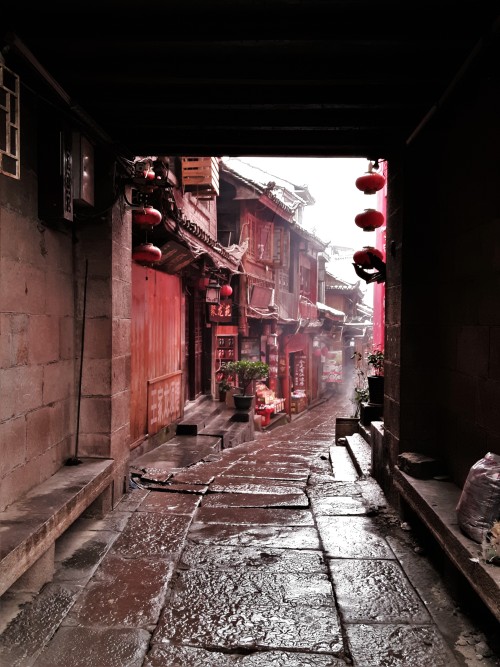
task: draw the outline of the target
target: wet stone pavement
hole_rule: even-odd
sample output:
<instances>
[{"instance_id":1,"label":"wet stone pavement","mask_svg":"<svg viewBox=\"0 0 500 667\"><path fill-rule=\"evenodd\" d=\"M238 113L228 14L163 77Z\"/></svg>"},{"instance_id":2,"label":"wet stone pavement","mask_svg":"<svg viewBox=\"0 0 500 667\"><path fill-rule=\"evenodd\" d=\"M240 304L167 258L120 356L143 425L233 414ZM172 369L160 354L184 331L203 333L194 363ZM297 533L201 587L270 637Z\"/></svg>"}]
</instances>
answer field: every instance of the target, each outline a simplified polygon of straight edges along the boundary
<instances>
[{"instance_id":1,"label":"wet stone pavement","mask_svg":"<svg viewBox=\"0 0 500 667\"><path fill-rule=\"evenodd\" d=\"M57 542L55 578L37 594L7 592L0 600L0 667L346 667L450 667L500 664L478 619L472 620L456 605L409 526L402 524L371 476L359 475L346 447L334 445L335 420L339 408L330 400L290 423L228 450L203 452L203 459L177 468L179 452L167 456L168 443L134 463L133 471L144 471L143 483L137 482L112 513L101 520L82 518Z\"/></svg>"}]
</instances>

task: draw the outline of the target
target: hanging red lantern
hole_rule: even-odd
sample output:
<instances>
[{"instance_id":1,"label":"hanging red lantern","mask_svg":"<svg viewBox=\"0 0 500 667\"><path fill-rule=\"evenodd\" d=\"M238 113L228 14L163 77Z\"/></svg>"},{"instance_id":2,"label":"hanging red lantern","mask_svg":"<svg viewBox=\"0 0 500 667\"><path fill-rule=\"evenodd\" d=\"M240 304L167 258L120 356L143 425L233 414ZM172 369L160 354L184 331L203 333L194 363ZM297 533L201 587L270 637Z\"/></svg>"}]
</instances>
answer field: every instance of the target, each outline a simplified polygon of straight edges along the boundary
<instances>
[{"instance_id":1,"label":"hanging red lantern","mask_svg":"<svg viewBox=\"0 0 500 667\"><path fill-rule=\"evenodd\" d=\"M323 357L326 357L329 351L329 349L326 345L321 348L321 353Z\"/></svg>"},{"instance_id":2,"label":"hanging red lantern","mask_svg":"<svg viewBox=\"0 0 500 667\"><path fill-rule=\"evenodd\" d=\"M366 246L361 250L356 251L353 255L353 261L364 268L374 268L370 254L374 255L383 261L383 253L378 249L370 246Z\"/></svg>"},{"instance_id":3,"label":"hanging red lantern","mask_svg":"<svg viewBox=\"0 0 500 667\"><path fill-rule=\"evenodd\" d=\"M369 170L367 173L357 178L355 182L356 187L360 190L366 194L374 194L383 188L385 184L386 180L384 176L376 172Z\"/></svg>"},{"instance_id":4,"label":"hanging red lantern","mask_svg":"<svg viewBox=\"0 0 500 667\"><path fill-rule=\"evenodd\" d=\"M155 246L151 243L143 243L133 249L132 254L132 259L139 262L148 262L146 263L156 262L161 259L162 255L161 249Z\"/></svg>"},{"instance_id":5,"label":"hanging red lantern","mask_svg":"<svg viewBox=\"0 0 500 667\"><path fill-rule=\"evenodd\" d=\"M320 348L319 347L315 347L313 350L313 353L315 357L320 357L322 353Z\"/></svg>"},{"instance_id":6,"label":"hanging red lantern","mask_svg":"<svg viewBox=\"0 0 500 667\"><path fill-rule=\"evenodd\" d=\"M383 225L384 221L384 215L380 212L374 209L365 209L365 211L356 215L355 220L355 224L359 227L363 229L363 231L373 231L377 228Z\"/></svg>"},{"instance_id":7,"label":"hanging red lantern","mask_svg":"<svg viewBox=\"0 0 500 667\"><path fill-rule=\"evenodd\" d=\"M134 209L132 212L132 220L134 224L143 225L154 226L160 223L162 218L162 214L156 209L151 206L146 206L142 209Z\"/></svg>"},{"instance_id":8,"label":"hanging red lantern","mask_svg":"<svg viewBox=\"0 0 500 667\"><path fill-rule=\"evenodd\" d=\"M199 279L198 284L198 289L201 291L205 291L208 286L210 279L208 276L204 276Z\"/></svg>"},{"instance_id":9,"label":"hanging red lantern","mask_svg":"<svg viewBox=\"0 0 500 667\"><path fill-rule=\"evenodd\" d=\"M224 284L223 286L222 284L220 291L220 295L223 297L229 297L232 295L233 291L232 287L228 284Z\"/></svg>"}]
</instances>

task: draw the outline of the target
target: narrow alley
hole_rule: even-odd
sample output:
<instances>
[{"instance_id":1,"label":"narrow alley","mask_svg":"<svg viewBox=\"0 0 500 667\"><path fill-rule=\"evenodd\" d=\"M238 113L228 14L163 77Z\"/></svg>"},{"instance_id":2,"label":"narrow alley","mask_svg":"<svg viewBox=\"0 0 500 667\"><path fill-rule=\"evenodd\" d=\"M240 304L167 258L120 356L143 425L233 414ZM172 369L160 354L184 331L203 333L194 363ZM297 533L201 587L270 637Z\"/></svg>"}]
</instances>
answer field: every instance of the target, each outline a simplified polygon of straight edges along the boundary
<instances>
[{"instance_id":1,"label":"narrow alley","mask_svg":"<svg viewBox=\"0 0 500 667\"><path fill-rule=\"evenodd\" d=\"M356 667L439 667L500 665L493 645L495 630L486 616L469 615L450 596L440 576L410 526L398 518L369 472L370 460L368 451L335 445L335 421L339 407L330 399L282 427L256 434L256 439L219 452L205 453L183 467L172 468L168 442L156 449L156 463L149 454L147 469L166 479L163 487L147 488L135 483L114 511L101 520L81 517L56 545L56 576L36 595L11 591L3 597L0 618L0 666L5 667L338 667L349 665ZM177 441L170 448L183 448Z\"/></svg>"}]
</instances>

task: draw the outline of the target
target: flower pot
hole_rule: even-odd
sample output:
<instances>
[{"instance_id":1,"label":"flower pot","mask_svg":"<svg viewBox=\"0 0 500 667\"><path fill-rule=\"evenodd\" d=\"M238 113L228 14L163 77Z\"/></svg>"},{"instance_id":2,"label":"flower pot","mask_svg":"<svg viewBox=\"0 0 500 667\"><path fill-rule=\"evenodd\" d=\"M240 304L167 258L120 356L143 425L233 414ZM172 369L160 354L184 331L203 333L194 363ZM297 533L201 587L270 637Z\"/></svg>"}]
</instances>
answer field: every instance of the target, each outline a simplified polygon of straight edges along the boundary
<instances>
[{"instance_id":1,"label":"flower pot","mask_svg":"<svg viewBox=\"0 0 500 667\"><path fill-rule=\"evenodd\" d=\"M235 408L238 410L245 410L247 411L251 409L254 396L252 395L248 395L234 394L233 398L234 400Z\"/></svg>"},{"instance_id":2,"label":"flower pot","mask_svg":"<svg viewBox=\"0 0 500 667\"><path fill-rule=\"evenodd\" d=\"M368 376L369 403L375 405L383 405L384 399L384 376Z\"/></svg>"}]
</instances>

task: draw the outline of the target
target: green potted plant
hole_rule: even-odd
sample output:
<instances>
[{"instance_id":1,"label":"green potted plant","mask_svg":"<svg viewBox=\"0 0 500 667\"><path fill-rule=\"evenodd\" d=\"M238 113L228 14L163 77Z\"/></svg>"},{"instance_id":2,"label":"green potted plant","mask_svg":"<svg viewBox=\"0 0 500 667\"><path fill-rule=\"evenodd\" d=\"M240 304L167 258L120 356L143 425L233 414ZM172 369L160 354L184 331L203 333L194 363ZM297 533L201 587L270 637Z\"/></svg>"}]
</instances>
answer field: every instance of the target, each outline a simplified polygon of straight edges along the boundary
<instances>
[{"instance_id":1,"label":"green potted plant","mask_svg":"<svg viewBox=\"0 0 500 667\"><path fill-rule=\"evenodd\" d=\"M228 375L233 375L237 378L238 386L240 389L240 394L234 394L233 398L237 409L249 409L255 394L249 392L255 380L263 380L267 378L269 374L269 367L267 363L259 361L240 360L226 363L225 369Z\"/></svg>"},{"instance_id":2,"label":"green potted plant","mask_svg":"<svg viewBox=\"0 0 500 667\"><path fill-rule=\"evenodd\" d=\"M368 365L372 367L372 374L367 377L368 382L369 400L370 403L376 405L382 405L384 400L384 353L380 348L375 348L366 355Z\"/></svg>"},{"instance_id":3,"label":"green potted plant","mask_svg":"<svg viewBox=\"0 0 500 667\"><path fill-rule=\"evenodd\" d=\"M219 381L218 385L219 399L221 402L225 402L226 398L226 393L231 389L232 385L228 380L227 377L223 377L221 381Z\"/></svg>"}]
</instances>

